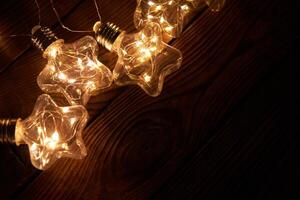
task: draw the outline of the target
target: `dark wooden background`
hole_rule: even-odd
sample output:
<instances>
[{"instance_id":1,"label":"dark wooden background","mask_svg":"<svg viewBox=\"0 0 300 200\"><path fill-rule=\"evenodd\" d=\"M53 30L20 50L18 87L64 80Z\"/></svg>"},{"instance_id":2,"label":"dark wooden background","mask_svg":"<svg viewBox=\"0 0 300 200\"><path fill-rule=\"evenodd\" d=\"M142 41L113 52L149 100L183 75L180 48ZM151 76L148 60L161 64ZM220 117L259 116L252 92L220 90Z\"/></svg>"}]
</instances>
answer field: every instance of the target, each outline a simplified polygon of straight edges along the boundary
<instances>
[{"instance_id":1,"label":"dark wooden background","mask_svg":"<svg viewBox=\"0 0 300 200\"><path fill-rule=\"evenodd\" d=\"M156 98L148 97L142 90L135 86L119 88L114 86L102 94L91 99L88 108L91 117L84 134L84 139L88 149L88 156L83 160L62 159L47 171L38 171L31 166L27 147L0 146L0 199L156 199L300 199L299 118L299 66L299 31L300 9L298 1L260 0L228 0L222 12L216 14L204 9L196 13L186 26L181 37L170 43L183 52L184 60L181 69L167 78L162 95ZM31 29L38 21L37 9L33 1L8 0L1 1L0 12L1 19L0 30L0 117L25 117L30 114L38 95L42 93L36 83L36 78L46 63L39 51L30 46L30 38L6 38L10 34L29 33ZM98 19L92 0L56 0L57 8L65 24L73 29L91 30L94 22ZM137 0L101 0L100 6L103 20L113 22L129 32L134 30L132 19ZM85 35L65 31L59 25L47 0L39 0L42 13L42 24L52 27L59 37L71 42ZM113 68L116 56L102 49L100 60Z\"/></svg>"}]
</instances>

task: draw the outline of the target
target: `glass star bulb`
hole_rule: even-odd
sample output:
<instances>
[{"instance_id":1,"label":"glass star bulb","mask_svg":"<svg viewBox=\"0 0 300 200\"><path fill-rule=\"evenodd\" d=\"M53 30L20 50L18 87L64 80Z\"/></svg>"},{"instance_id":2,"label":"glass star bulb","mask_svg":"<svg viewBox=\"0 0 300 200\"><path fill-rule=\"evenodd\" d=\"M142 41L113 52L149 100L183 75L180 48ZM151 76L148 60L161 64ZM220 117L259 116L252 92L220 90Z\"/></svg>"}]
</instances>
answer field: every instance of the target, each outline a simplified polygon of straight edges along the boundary
<instances>
[{"instance_id":1,"label":"glass star bulb","mask_svg":"<svg viewBox=\"0 0 300 200\"><path fill-rule=\"evenodd\" d=\"M174 38L179 37L182 31L185 18L185 16L194 10L198 8L198 6L205 3L214 11L219 11L224 4L225 0L137 0L137 6L134 15L134 23L137 29L142 29L149 21L159 23L164 33L170 38Z\"/></svg>"},{"instance_id":2,"label":"glass star bulb","mask_svg":"<svg viewBox=\"0 0 300 200\"><path fill-rule=\"evenodd\" d=\"M86 36L72 43L65 44L63 39L57 39L49 29L38 26L33 28L33 42L43 50L43 57L47 58L48 62L46 66L38 76L37 81L40 88L47 93L62 93L66 98L70 104L74 105L78 104L85 105L91 96L99 94L104 89L109 87L113 81L111 71L97 59L98 51L98 45L96 40L90 36Z\"/></svg>"},{"instance_id":3,"label":"glass star bulb","mask_svg":"<svg viewBox=\"0 0 300 200\"><path fill-rule=\"evenodd\" d=\"M97 41L108 49L117 53L118 55L118 60L113 72L114 81L118 85L124 85L135 84L140 86L145 92L151 96L158 96L162 90L164 79L167 75L177 70L181 66L182 58L181 52L175 48L170 46L163 42L162 37L162 32L160 26L156 23L149 22L143 29L136 33L128 34L119 30L115 25L108 23L99 28L99 24L95 24L94 29Z\"/></svg>"},{"instance_id":4,"label":"glass star bulb","mask_svg":"<svg viewBox=\"0 0 300 200\"><path fill-rule=\"evenodd\" d=\"M83 106L79 105L64 107L58 107L49 95L43 94L37 100L34 109L31 115L25 119L19 119L16 125L15 138L17 145L25 143L29 148L31 161L34 166L39 169L44 170L48 168L58 159L62 157L66 157L78 159L81 159L87 155L86 149L81 136L82 131L86 124L88 118L88 114L86 110Z\"/></svg>"}]
</instances>

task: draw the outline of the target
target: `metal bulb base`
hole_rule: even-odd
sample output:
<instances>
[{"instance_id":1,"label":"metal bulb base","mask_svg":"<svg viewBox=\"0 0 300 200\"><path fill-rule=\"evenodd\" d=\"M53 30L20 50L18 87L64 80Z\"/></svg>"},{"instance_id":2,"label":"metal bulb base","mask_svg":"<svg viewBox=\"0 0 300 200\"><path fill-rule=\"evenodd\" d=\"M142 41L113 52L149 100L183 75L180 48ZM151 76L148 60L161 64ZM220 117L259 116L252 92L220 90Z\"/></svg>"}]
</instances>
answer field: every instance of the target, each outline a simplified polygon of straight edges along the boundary
<instances>
[{"instance_id":1,"label":"metal bulb base","mask_svg":"<svg viewBox=\"0 0 300 200\"><path fill-rule=\"evenodd\" d=\"M112 23L108 22L104 24L102 24L99 21L95 23L93 29L95 33L95 37L98 43L107 49L107 50L112 51L112 47L114 43L120 34L123 32L119 27Z\"/></svg>"},{"instance_id":2,"label":"metal bulb base","mask_svg":"<svg viewBox=\"0 0 300 200\"><path fill-rule=\"evenodd\" d=\"M17 120L18 119L0 119L0 143L7 144L14 144L15 142L15 131Z\"/></svg>"},{"instance_id":3,"label":"metal bulb base","mask_svg":"<svg viewBox=\"0 0 300 200\"><path fill-rule=\"evenodd\" d=\"M46 27L42 27L38 25L32 28L32 38L31 38L33 45L42 51L44 52L47 47L58 39L55 34L54 34L50 28Z\"/></svg>"}]
</instances>

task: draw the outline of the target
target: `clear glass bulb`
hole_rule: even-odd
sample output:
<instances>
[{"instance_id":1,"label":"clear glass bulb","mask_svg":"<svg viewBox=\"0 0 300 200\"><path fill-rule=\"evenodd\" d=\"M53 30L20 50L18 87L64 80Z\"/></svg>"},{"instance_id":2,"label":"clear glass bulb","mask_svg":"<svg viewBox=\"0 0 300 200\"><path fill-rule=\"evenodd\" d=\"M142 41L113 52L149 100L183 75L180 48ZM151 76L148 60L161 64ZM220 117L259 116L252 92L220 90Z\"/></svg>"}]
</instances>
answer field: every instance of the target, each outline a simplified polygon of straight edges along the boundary
<instances>
[{"instance_id":1,"label":"clear glass bulb","mask_svg":"<svg viewBox=\"0 0 300 200\"><path fill-rule=\"evenodd\" d=\"M122 31L111 45L109 45L109 41L117 35L119 30L111 35L111 38L101 35L103 32L110 33L114 32L115 25L108 23L101 28L97 36L97 30L96 33L97 41L118 54L118 60L113 72L114 81L118 85L138 84L145 92L151 96L157 96L161 93L165 76L177 70L181 66L182 58L181 52L175 48L170 46L163 42L161 28L157 23L149 22L143 29L136 33L128 34Z\"/></svg>"},{"instance_id":2,"label":"clear glass bulb","mask_svg":"<svg viewBox=\"0 0 300 200\"><path fill-rule=\"evenodd\" d=\"M219 11L224 4L225 0L137 0L137 5L134 16L134 23L137 29L142 29L149 21L158 23L162 28L163 32L170 38L174 38L179 37L182 31L185 17L188 14L192 11L198 8L198 6L205 3L214 11Z\"/></svg>"},{"instance_id":3,"label":"clear glass bulb","mask_svg":"<svg viewBox=\"0 0 300 200\"><path fill-rule=\"evenodd\" d=\"M61 93L65 96L69 103L73 105L80 104L85 105L91 96L99 94L101 90L109 87L113 80L111 71L97 59L98 51L98 45L96 40L90 36L86 36L72 43L65 44L63 39L57 39L44 49L43 57L47 58L48 62L46 66L39 75L37 79L38 84L42 90L48 93Z\"/></svg>"},{"instance_id":4,"label":"clear glass bulb","mask_svg":"<svg viewBox=\"0 0 300 200\"><path fill-rule=\"evenodd\" d=\"M25 143L29 148L31 161L34 166L39 169L44 170L48 168L58 159L62 157L66 157L78 159L81 159L87 155L86 149L81 136L82 131L86 124L88 118L88 114L85 108L81 105L77 105L66 107L58 107L49 95L43 94L37 100L32 114L24 120L20 119L17 122L15 132L15 139L17 145Z\"/></svg>"}]
</instances>

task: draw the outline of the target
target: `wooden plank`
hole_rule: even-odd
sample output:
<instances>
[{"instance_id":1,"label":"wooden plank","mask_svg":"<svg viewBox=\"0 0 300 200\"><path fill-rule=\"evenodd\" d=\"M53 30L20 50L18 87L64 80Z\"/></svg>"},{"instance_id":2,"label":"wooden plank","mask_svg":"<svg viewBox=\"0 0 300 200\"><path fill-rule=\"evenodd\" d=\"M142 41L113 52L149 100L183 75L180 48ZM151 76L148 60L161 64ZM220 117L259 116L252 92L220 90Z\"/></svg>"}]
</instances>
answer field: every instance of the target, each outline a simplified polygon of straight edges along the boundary
<instances>
[{"instance_id":1,"label":"wooden plank","mask_svg":"<svg viewBox=\"0 0 300 200\"><path fill-rule=\"evenodd\" d=\"M232 111L261 79L272 70L274 65L288 53L290 43L294 41L281 32L276 32L276 24L268 19L279 3L275 1L240 1L230 1L220 15L205 12L203 16L199 17L184 33L182 37L172 44L182 50L185 57L182 69L167 79L167 83L163 94L157 98L147 97L138 87L127 87L125 92L115 98L89 126L84 137L90 153L84 161L64 160L56 164L53 168L44 172L22 193L17 197L40 199L46 196L55 199L144 199L148 198L175 173L185 160L191 157L190 153L202 147L212 136L212 132ZM255 9L255 15L251 14Z\"/></svg>"},{"instance_id":2,"label":"wooden plank","mask_svg":"<svg viewBox=\"0 0 300 200\"><path fill-rule=\"evenodd\" d=\"M16 156L9 146L0 145L0 155L1 159L0 166L0 183L1 199L9 199L10 195L16 191L16 187L17 188L21 186L19 185L25 176L28 177L33 175L34 171L31 170L31 168L25 167L22 161L18 158Z\"/></svg>"},{"instance_id":3,"label":"wooden plank","mask_svg":"<svg viewBox=\"0 0 300 200\"><path fill-rule=\"evenodd\" d=\"M211 140L177 172L176 176L169 179L166 183L152 198L157 199L216 199L220 198L229 199L297 199L299 196L299 191L294 181L298 180L300 176L298 171L300 160L298 155L300 151L299 146L299 123L300 117L299 96L292 99L286 97L294 97L294 92L297 88L300 72L292 66L298 60L299 52L295 51L298 45L294 45L295 48L290 51L293 55L286 56L283 61L278 63L274 71L265 78L250 94L246 96L237 109L236 109L223 121L218 129L209 133L217 132Z\"/></svg>"}]
</instances>

